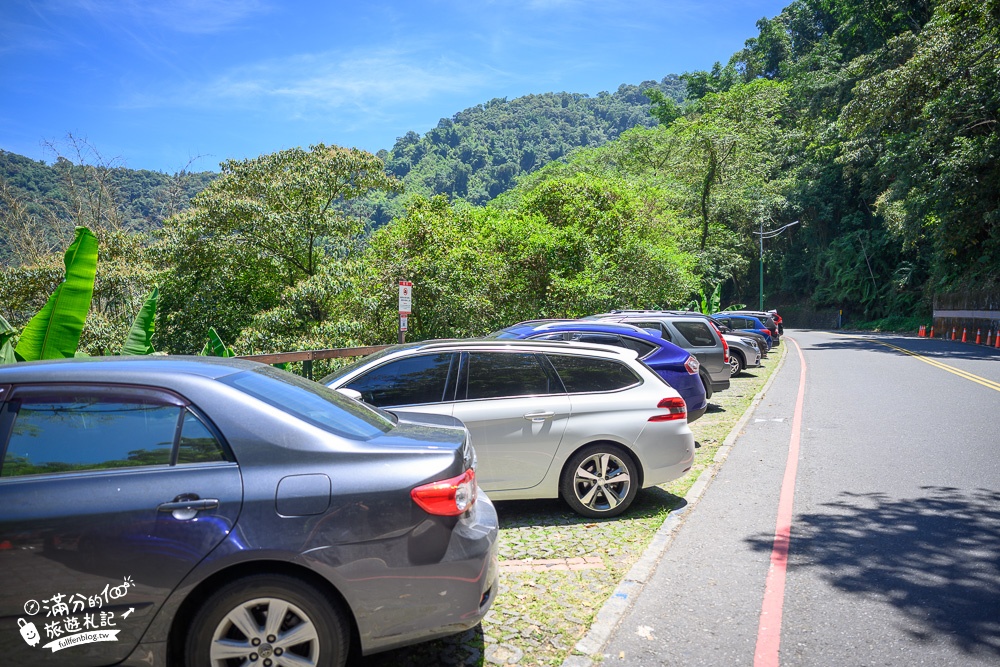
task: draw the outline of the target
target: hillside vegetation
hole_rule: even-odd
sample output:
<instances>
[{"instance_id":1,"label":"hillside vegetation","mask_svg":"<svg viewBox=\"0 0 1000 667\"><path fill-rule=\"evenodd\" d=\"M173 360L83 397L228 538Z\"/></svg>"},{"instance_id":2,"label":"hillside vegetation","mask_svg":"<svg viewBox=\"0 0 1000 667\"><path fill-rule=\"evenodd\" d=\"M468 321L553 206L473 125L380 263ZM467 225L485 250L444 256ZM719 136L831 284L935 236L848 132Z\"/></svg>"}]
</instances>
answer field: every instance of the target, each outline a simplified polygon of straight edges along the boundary
<instances>
[{"instance_id":1,"label":"hillside vegetation","mask_svg":"<svg viewBox=\"0 0 1000 667\"><path fill-rule=\"evenodd\" d=\"M776 17L759 21L757 34L725 64L592 98L562 93L492 101L443 121L423 137L410 133L380 156L323 145L222 164L222 172L151 236L110 225L98 280L140 295L155 281L163 294L155 338L158 348L180 353L199 350L210 323L242 353L390 342L395 338L395 283L402 278L415 282L411 337L477 335L532 317L577 316L615 307L683 307L697 294L721 285L723 302L757 303L758 231L799 223L765 244L765 298L836 308L859 319L926 314L935 293L1000 289L1000 277L1000 1L885 2L874 5L857 0L795 0ZM20 260L4 269L0 308L15 327L54 275L51 260L16 249ZM12 198L2 219L36 223ZM95 209L77 208L75 224L95 220ZM101 337L95 331L86 344L99 350Z\"/></svg>"}]
</instances>

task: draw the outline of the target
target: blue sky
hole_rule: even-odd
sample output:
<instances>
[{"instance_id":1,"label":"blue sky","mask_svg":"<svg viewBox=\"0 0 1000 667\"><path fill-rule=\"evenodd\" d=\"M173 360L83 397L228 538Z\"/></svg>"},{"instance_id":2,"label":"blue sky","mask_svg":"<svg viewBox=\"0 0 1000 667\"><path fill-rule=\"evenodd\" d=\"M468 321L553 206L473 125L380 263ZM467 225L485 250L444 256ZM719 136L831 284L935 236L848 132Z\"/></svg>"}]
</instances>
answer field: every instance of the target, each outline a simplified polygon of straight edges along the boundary
<instances>
[{"instance_id":1,"label":"blue sky","mask_svg":"<svg viewBox=\"0 0 1000 667\"><path fill-rule=\"evenodd\" d=\"M778 14L788 1L602 0L421 0L390 2L376 0L3 0L0 10L0 148L51 163L57 157L50 145L72 158L66 139L70 134L95 148L104 163L173 173L190 165L190 171L216 170L221 160L247 158L292 147L323 143L358 147L372 152L389 148L410 129L423 135L443 118L490 99L562 91L593 95L675 73L710 68L715 61L724 61L756 33L756 20Z\"/></svg>"}]
</instances>

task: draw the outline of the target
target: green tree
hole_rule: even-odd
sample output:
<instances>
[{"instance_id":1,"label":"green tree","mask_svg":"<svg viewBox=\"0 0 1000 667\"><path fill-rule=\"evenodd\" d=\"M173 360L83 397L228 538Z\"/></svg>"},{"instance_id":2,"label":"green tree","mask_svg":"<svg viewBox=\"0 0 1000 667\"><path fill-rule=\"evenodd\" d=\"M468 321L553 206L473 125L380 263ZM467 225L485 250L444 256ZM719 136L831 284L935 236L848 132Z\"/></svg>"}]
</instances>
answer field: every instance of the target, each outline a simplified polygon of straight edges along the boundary
<instances>
[{"instance_id":1,"label":"green tree","mask_svg":"<svg viewBox=\"0 0 1000 667\"><path fill-rule=\"evenodd\" d=\"M850 141L844 161L853 168L868 170L876 209L890 231L909 248L932 247L935 278L939 286L1000 286L1000 206L994 193L1000 188L1000 86L1000 6L996 2L978 3L965 0L943 1L918 36L908 31L889 40L884 47L853 64L860 76L853 100L845 107L840 121Z\"/></svg>"},{"instance_id":2,"label":"green tree","mask_svg":"<svg viewBox=\"0 0 1000 667\"><path fill-rule=\"evenodd\" d=\"M364 219L351 213L351 202L370 192L399 190L401 186L395 177L386 174L381 159L363 151L319 144L306 151L298 147L249 160L223 162L221 175L193 200L191 209L165 222L160 250L163 263L170 267L164 277L158 324L160 346L175 352L194 352L201 348L207 325L213 324L223 338L235 340L256 314L276 306L283 290L317 274L324 262L346 258L364 228Z\"/></svg>"}]
</instances>

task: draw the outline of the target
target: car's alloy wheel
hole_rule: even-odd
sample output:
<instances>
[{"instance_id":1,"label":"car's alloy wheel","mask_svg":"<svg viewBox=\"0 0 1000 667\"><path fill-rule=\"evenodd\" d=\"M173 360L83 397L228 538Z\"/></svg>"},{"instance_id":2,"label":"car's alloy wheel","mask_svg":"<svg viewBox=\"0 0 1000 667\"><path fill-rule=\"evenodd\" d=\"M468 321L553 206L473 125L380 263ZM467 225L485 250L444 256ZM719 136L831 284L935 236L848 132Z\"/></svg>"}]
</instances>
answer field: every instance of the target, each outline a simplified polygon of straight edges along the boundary
<instances>
[{"instance_id":1,"label":"car's alloy wheel","mask_svg":"<svg viewBox=\"0 0 1000 667\"><path fill-rule=\"evenodd\" d=\"M630 506L638 491L640 482L638 467L631 455L619 447L609 444L595 444L582 449L572 456L565 467L561 487L563 497L573 510L582 515L595 518L616 516L622 513Z\"/></svg>"},{"instance_id":2,"label":"car's alloy wheel","mask_svg":"<svg viewBox=\"0 0 1000 667\"><path fill-rule=\"evenodd\" d=\"M341 616L315 589L297 578L280 575L259 575L238 580L222 588L208 599L192 620L186 648L187 665L202 667L232 667L238 665L277 667L330 665L340 667L346 662L348 637L346 626Z\"/></svg>"},{"instance_id":3,"label":"car's alloy wheel","mask_svg":"<svg viewBox=\"0 0 1000 667\"><path fill-rule=\"evenodd\" d=\"M739 374L745 367L738 355L732 352L731 351L730 358L731 376L735 376Z\"/></svg>"}]
</instances>

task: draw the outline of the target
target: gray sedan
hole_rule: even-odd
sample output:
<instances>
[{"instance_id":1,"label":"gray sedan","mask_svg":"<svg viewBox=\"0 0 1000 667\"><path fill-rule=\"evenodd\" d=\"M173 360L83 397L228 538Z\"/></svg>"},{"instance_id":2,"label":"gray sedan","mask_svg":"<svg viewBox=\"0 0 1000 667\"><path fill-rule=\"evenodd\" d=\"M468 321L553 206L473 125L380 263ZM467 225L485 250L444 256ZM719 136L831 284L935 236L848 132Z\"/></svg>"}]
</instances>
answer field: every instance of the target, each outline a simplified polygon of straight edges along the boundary
<instances>
[{"instance_id":1,"label":"gray sedan","mask_svg":"<svg viewBox=\"0 0 1000 667\"><path fill-rule=\"evenodd\" d=\"M0 366L0 563L0 653L8 665L272 665L343 665L354 641L362 655L462 631L478 624L497 594L497 515L489 500L477 491L474 453L463 425L448 416L402 419L349 400L321 385L251 361L169 357L23 363Z\"/></svg>"}]
</instances>

